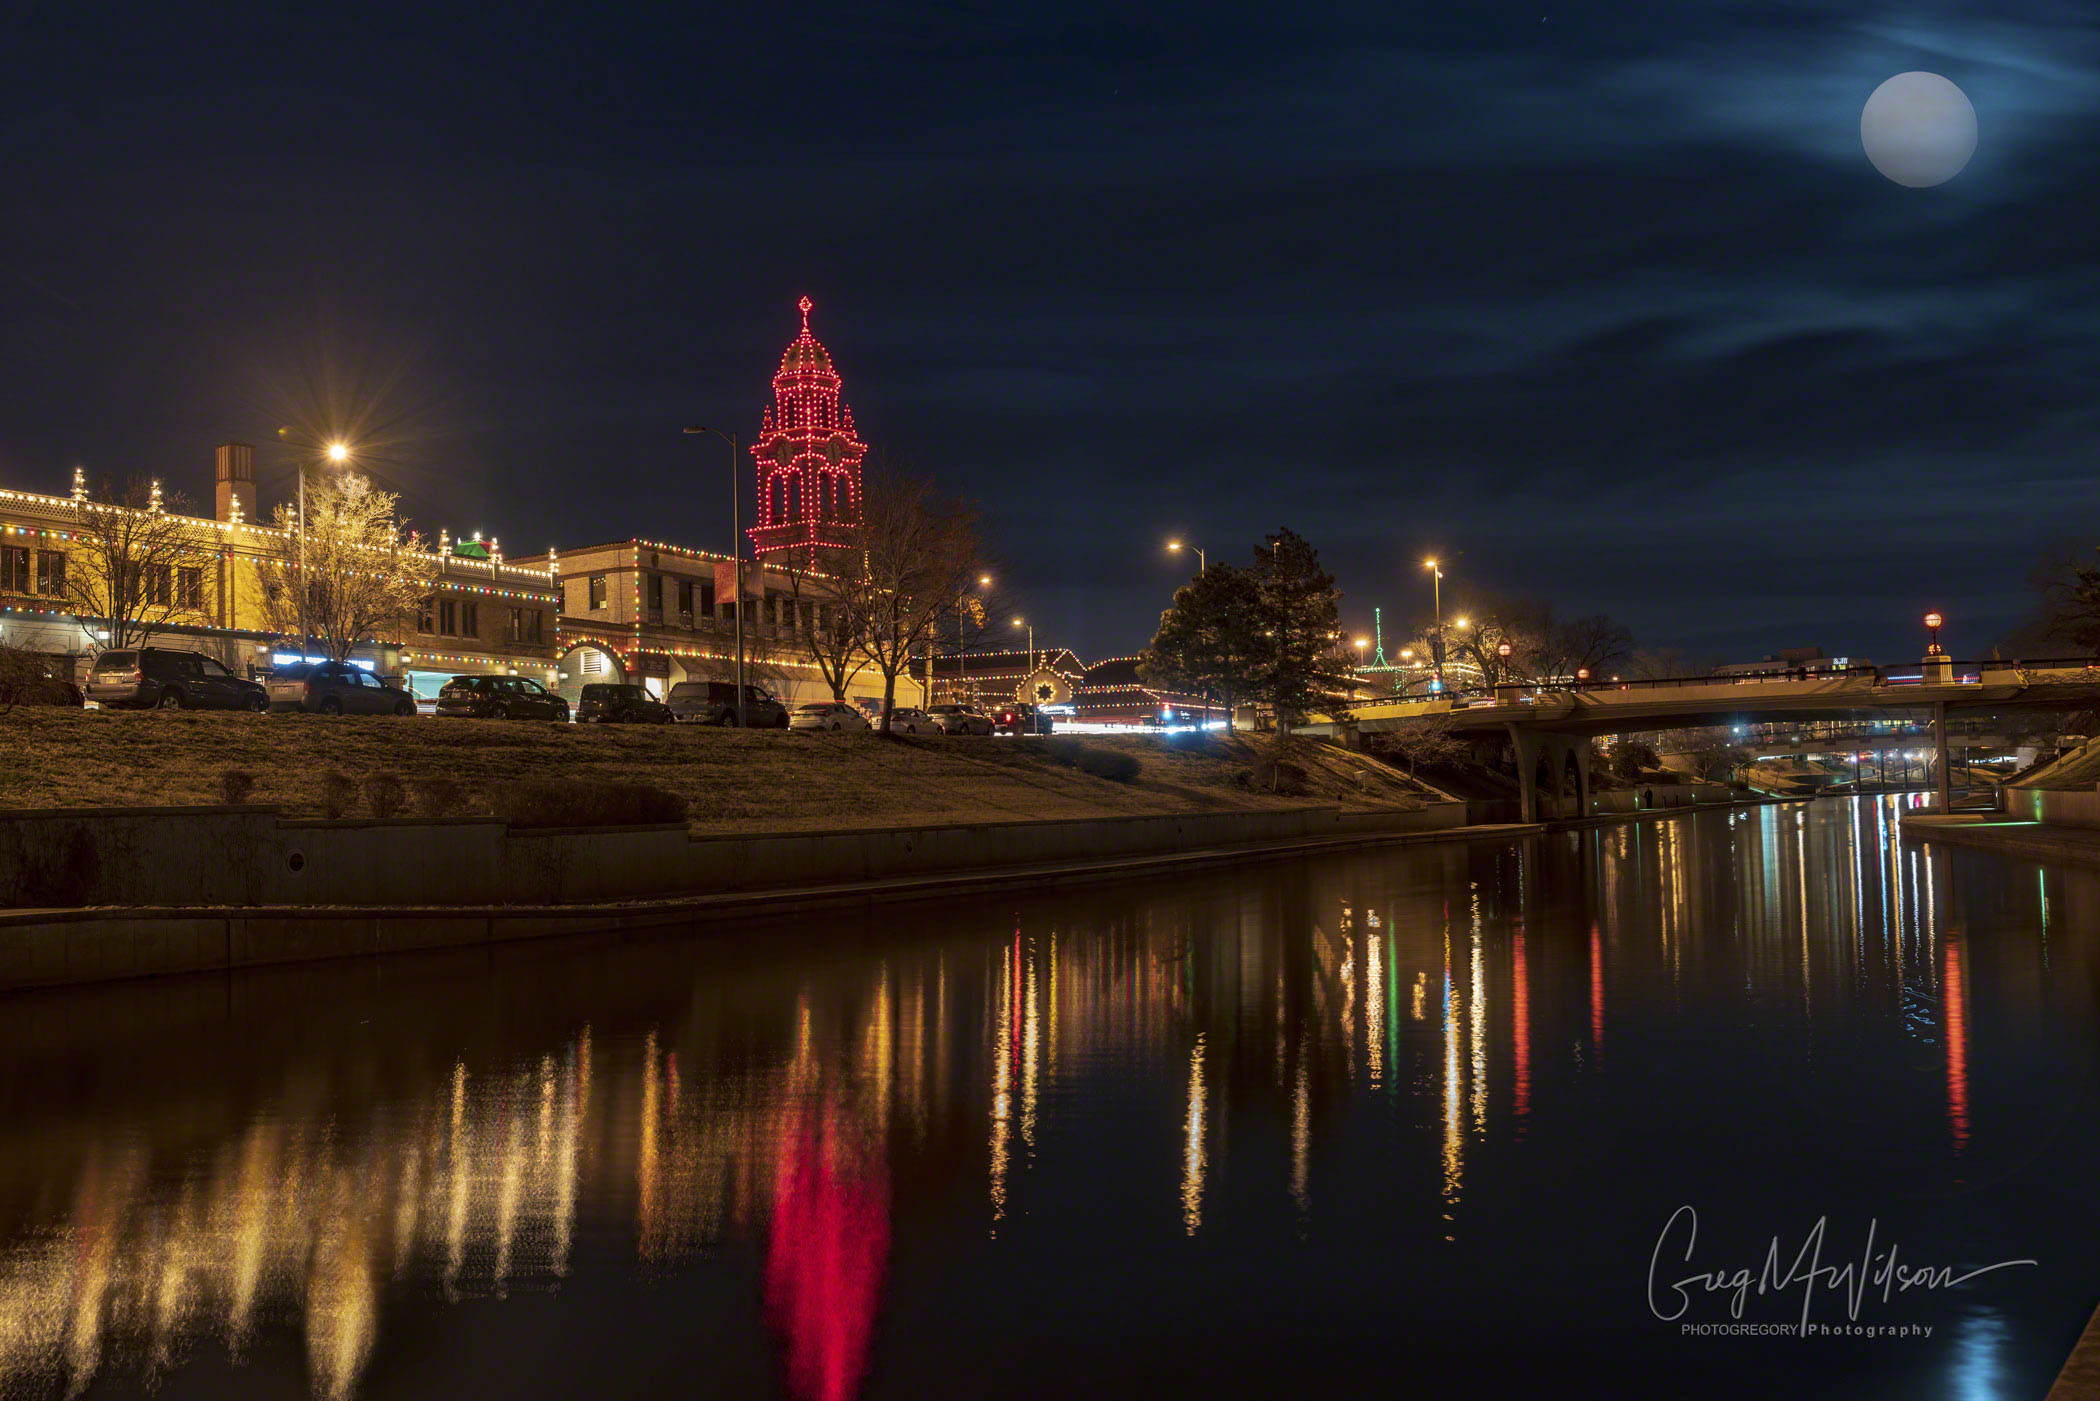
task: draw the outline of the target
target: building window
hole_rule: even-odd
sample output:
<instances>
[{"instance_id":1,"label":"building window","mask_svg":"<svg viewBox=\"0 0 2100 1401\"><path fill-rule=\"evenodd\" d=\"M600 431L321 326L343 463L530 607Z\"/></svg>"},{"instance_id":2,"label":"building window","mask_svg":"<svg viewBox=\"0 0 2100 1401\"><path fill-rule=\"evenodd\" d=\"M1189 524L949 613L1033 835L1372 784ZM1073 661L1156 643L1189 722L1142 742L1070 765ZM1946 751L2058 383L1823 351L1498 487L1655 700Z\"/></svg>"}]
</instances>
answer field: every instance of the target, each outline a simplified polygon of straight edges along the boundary
<instances>
[{"instance_id":1,"label":"building window","mask_svg":"<svg viewBox=\"0 0 2100 1401\"><path fill-rule=\"evenodd\" d=\"M524 632L524 609L513 607L508 610L509 614L507 640L512 643L517 643L523 640Z\"/></svg>"},{"instance_id":2,"label":"building window","mask_svg":"<svg viewBox=\"0 0 2100 1401\"><path fill-rule=\"evenodd\" d=\"M681 616L689 622L694 612L694 587L691 580L680 580L678 584L678 605Z\"/></svg>"},{"instance_id":3,"label":"building window","mask_svg":"<svg viewBox=\"0 0 2100 1401\"><path fill-rule=\"evenodd\" d=\"M545 637L544 628L545 614L539 610L532 610L527 616L527 641L534 643L542 643Z\"/></svg>"},{"instance_id":4,"label":"building window","mask_svg":"<svg viewBox=\"0 0 2100 1401\"><path fill-rule=\"evenodd\" d=\"M660 613L663 608L663 575L651 573L647 577L647 606L650 610Z\"/></svg>"},{"instance_id":5,"label":"building window","mask_svg":"<svg viewBox=\"0 0 2100 1401\"><path fill-rule=\"evenodd\" d=\"M65 593L65 553L56 551L38 551L38 591L48 597L63 597Z\"/></svg>"},{"instance_id":6,"label":"building window","mask_svg":"<svg viewBox=\"0 0 2100 1401\"><path fill-rule=\"evenodd\" d=\"M456 635L456 605L453 599L447 598L439 601L437 608L439 633L446 636Z\"/></svg>"},{"instance_id":7,"label":"building window","mask_svg":"<svg viewBox=\"0 0 2100 1401\"><path fill-rule=\"evenodd\" d=\"M31 551L25 547L0 547L0 589L10 593L26 594L33 591L30 569Z\"/></svg>"},{"instance_id":8,"label":"building window","mask_svg":"<svg viewBox=\"0 0 2100 1401\"><path fill-rule=\"evenodd\" d=\"M164 565L159 567L150 574L147 583L150 595L147 601L154 605L164 607L171 606L173 597L173 565Z\"/></svg>"},{"instance_id":9,"label":"building window","mask_svg":"<svg viewBox=\"0 0 2100 1401\"><path fill-rule=\"evenodd\" d=\"M590 576L588 580L588 607L592 610L604 609L607 605L607 577L603 574Z\"/></svg>"},{"instance_id":10,"label":"building window","mask_svg":"<svg viewBox=\"0 0 2100 1401\"><path fill-rule=\"evenodd\" d=\"M433 597L426 597L419 603L418 618L418 631L424 634L431 634L435 632L435 610L436 602Z\"/></svg>"},{"instance_id":11,"label":"building window","mask_svg":"<svg viewBox=\"0 0 2100 1401\"><path fill-rule=\"evenodd\" d=\"M461 636L479 636L478 617L478 604L474 602L463 602L460 607L461 621Z\"/></svg>"},{"instance_id":12,"label":"building window","mask_svg":"<svg viewBox=\"0 0 2100 1401\"><path fill-rule=\"evenodd\" d=\"M712 581L702 581L698 587L698 605L695 613L711 616L715 613L715 591Z\"/></svg>"},{"instance_id":13,"label":"building window","mask_svg":"<svg viewBox=\"0 0 2100 1401\"><path fill-rule=\"evenodd\" d=\"M179 571L178 580L179 585L178 596L179 606L188 609L199 610L203 609L203 570L199 567L184 567Z\"/></svg>"}]
</instances>

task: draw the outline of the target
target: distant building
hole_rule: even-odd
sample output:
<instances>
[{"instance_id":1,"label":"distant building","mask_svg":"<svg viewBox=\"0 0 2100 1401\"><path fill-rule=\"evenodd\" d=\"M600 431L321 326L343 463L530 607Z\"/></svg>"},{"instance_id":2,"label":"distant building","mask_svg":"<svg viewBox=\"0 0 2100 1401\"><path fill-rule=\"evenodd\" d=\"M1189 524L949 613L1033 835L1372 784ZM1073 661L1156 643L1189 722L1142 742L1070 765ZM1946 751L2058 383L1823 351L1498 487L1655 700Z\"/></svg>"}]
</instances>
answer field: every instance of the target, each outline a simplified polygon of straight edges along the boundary
<instances>
[{"instance_id":1,"label":"distant building","mask_svg":"<svg viewBox=\"0 0 2100 1401\"><path fill-rule=\"evenodd\" d=\"M1871 666L1872 662L1844 657L1827 657L1819 647L1796 647L1769 654L1757 661L1731 664L1716 667L1712 675L1730 677L1792 672L1806 674L1813 674L1844 670L1856 666Z\"/></svg>"},{"instance_id":2,"label":"distant building","mask_svg":"<svg viewBox=\"0 0 2100 1401\"><path fill-rule=\"evenodd\" d=\"M1129 727L1227 722L1230 716L1224 706L1192 696L1147 685L1138 679L1139 656L1114 658L1087 665L1068 649L1054 648L1034 651L1015 650L934 657L926 671L933 703L964 702L985 709L1024 700L1047 708L1054 715L1081 723Z\"/></svg>"}]
</instances>

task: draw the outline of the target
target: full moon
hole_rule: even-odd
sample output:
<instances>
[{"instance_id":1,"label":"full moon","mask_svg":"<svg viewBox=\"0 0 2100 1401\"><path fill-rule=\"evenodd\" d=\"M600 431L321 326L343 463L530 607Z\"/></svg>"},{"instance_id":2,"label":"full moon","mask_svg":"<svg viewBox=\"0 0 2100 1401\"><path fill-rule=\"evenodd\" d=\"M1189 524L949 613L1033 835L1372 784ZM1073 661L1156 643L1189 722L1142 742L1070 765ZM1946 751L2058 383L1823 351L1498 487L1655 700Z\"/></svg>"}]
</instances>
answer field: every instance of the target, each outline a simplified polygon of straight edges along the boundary
<instances>
[{"instance_id":1,"label":"full moon","mask_svg":"<svg viewBox=\"0 0 2100 1401\"><path fill-rule=\"evenodd\" d=\"M1865 152L1876 169L1891 181L1912 188L1935 187L1951 179L1965 167L1976 149L1978 132L1974 107L1959 87L1940 75L1914 70L1889 78L1872 92L1861 114L1861 137Z\"/></svg>"}]
</instances>

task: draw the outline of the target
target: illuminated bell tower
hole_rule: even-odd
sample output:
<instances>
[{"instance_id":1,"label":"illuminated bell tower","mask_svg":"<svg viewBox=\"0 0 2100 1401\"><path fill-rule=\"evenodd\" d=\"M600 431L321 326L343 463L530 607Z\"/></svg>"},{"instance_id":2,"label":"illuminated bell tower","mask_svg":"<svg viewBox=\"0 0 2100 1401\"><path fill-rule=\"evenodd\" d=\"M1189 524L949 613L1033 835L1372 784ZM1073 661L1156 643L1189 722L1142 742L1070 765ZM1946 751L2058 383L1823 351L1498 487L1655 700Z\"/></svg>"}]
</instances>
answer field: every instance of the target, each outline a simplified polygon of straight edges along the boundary
<instances>
[{"instance_id":1,"label":"illuminated bell tower","mask_svg":"<svg viewBox=\"0 0 2100 1401\"><path fill-rule=\"evenodd\" d=\"M751 446L757 466L757 524L747 532L760 559L772 555L846 544L861 518L862 462L866 449L854 433L851 413L841 400L841 381L825 348L813 338L808 325L812 302L806 295L798 303L803 319L801 333L787 348L773 383L776 403L766 412L760 437Z\"/></svg>"}]
</instances>

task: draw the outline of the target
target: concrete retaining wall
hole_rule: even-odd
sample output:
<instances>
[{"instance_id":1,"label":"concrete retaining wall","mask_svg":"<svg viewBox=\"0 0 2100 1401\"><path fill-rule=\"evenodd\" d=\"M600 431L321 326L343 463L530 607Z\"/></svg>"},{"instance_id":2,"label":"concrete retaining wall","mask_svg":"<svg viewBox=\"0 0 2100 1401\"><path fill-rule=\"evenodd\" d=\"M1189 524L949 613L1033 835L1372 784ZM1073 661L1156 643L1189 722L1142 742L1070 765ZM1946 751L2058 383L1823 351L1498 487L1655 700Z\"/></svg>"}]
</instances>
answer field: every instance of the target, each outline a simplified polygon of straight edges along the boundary
<instances>
[{"instance_id":1,"label":"concrete retaining wall","mask_svg":"<svg viewBox=\"0 0 2100 1401\"><path fill-rule=\"evenodd\" d=\"M257 808L24 815L0 820L0 878L35 886L26 862L107 840L110 860L85 862L96 907L0 911L0 990L571 935L691 926L695 921L811 911L881 899L919 899L986 889L1025 890L1160 871L1228 867L1394 841L1466 838L1463 803L1404 813L1320 809L746 838L692 838L682 828L515 834L491 822L284 822ZM638 896L642 886L669 878L716 878L718 886ZM198 899L216 890L241 892L240 900Z\"/></svg>"},{"instance_id":2,"label":"concrete retaining wall","mask_svg":"<svg viewBox=\"0 0 2100 1401\"><path fill-rule=\"evenodd\" d=\"M0 904L11 906L355 906L548 905L891 878L1027 864L1097 860L1285 840L1449 829L1464 824L1466 805L1449 802L1410 812L1349 812L1319 807L1235 812L744 836L693 836L683 827L513 832L494 820L287 821L268 808L222 808L27 812L0 819Z\"/></svg>"},{"instance_id":3,"label":"concrete retaining wall","mask_svg":"<svg viewBox=\"0 0 2100 1401\"><path fill-rule=\"evenodd\" d=\"M2013 819L2067 827L2100 828L2100 791L2048 790L2029 788L2006 788L2001 790L2002 807Z\"/></svg>"}]
</instances>

